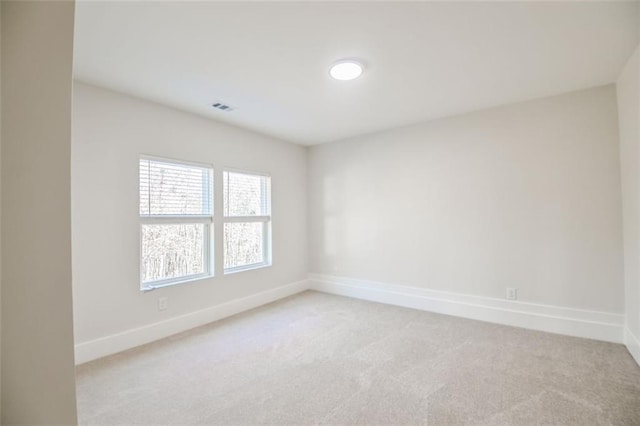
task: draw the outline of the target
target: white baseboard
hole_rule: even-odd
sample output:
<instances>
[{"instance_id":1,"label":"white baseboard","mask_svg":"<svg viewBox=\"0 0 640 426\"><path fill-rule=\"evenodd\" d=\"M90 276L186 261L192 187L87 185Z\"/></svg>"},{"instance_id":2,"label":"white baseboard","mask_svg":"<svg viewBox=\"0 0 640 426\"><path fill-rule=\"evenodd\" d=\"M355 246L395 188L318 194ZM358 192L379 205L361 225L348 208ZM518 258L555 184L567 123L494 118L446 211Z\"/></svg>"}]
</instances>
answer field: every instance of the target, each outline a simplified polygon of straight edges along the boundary
<instances>
[{"instance_id":1,"label":"white baseboard","mask_svg":"<svg viewBox=\"0 0 640 426\"><path fill-rule=\"evenodd\" d=\"M298 293L308 289L308 282L303 280L238 299L208 308L116 334L81 343L75 345L75 361L77 365L109 355L113 354L145 344L203 325L258 307Z\"/></svg>"},{"instance_id":2,"label":"white baseboard","mask_svg":"<svg viewBox=\"0 0 640 426\"><path fill-rule=\"evenodd\" d=\"M495 323L548 332L617 343L623 343L624 315L575 309L555 306L527 303L453 293L375 282L318 274L309 274L309 289L366 300Z\"/></svg>"},{"instance_id":3,"label":"white baseboard","mask_svg":"<svg viewBox=\"0 0 640 426\"><path fill-rule=\"evenodd\" d=\"M628 350L639 366L640 364L640 339L632 333L628 326L625 326L624 335L624 342Z\"/></svg>"},{"instance_id":4,"label":"white baseboard","mask_svg":"<svg viewBox=\"0 0 640 426\"><path fill-rule=\"evenodd\" d=\"M309 279L282 286L205 309L120 333L77 344L75 348L75 359L77 365L142 345L255 308L310 289L322 292L449 315L560 334L626 344L635 360L640 364L640 341L624 326L624 315L528 303L454 293L318 274L309 274Z\"/></svg>"}]
</instances>

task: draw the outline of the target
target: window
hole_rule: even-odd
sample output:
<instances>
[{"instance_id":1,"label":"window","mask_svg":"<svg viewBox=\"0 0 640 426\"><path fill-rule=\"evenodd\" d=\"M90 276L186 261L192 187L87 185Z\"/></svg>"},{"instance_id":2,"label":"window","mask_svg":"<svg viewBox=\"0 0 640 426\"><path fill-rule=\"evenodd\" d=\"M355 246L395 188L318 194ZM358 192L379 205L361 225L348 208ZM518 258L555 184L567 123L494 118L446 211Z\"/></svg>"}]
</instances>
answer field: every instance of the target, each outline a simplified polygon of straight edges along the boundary
<instances>
[{"instance_id":1,"label":"window","mask_svg":"<svg viewBox=\"0 0 640 426\"><path fill-rule=\"evenodd\" d=\"M213 218L212 194L213 182L213 171L211 167L167 160L142 157L139 164L139 192L141 251L140 271L141 279L141 290L147 290L211 275L212 271L210 259L210 237Z\"/></svg>"},{"instance_id":2,"label":"window","mask_svg":"<svg viewBox=\"0 0 640 426\"><path fill-rule=\"evenodd\" d=\"M270 265L271 240L270 235L271 222L270 199L270 177L265 175L233 171L224 171L224 273L230 273Z\"/></svg>"}]
</instances>

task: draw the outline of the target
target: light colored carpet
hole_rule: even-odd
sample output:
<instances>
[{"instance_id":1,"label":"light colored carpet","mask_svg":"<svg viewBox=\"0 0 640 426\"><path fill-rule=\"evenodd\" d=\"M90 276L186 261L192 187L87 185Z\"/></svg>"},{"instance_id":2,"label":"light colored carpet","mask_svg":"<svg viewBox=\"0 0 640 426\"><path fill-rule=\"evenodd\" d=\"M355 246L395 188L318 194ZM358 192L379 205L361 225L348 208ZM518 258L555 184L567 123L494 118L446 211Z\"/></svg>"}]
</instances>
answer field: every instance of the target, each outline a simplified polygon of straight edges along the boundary
<instances>
[{"instance_id":1,"label":"light colored carpet","mask_svg":"<svg viewBox=\"0 0 640 426\"><path fill-rule=\"evenodd\" d=\"M586 425L595 424L640 425L640 370L624 346L508 327L307 291L291 298L129 351L77 367L78 414L81 424L344 424L517 425L540 424Z\"/></svg>"}]
</instances>

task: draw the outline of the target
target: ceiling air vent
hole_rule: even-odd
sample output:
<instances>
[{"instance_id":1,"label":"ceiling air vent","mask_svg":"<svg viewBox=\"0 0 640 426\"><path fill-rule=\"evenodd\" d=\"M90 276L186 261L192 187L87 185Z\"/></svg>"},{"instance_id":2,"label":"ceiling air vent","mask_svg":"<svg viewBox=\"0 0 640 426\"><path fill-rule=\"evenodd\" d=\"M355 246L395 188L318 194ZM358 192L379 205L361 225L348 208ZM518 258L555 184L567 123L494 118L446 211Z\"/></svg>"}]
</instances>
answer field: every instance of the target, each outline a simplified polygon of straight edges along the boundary
<instances>
[{"instance_id":1,"label":"ceiling air vent","mask_svg":"<svg viewBox=\"0 0 640 426\"><path fill-rule=\"evenodd\" d=\"M212 107L219 110L229 112L233 111L235 108L229 105L225 104L221 102L216 102L212 104Z\"/></svg>"}]
</instances>

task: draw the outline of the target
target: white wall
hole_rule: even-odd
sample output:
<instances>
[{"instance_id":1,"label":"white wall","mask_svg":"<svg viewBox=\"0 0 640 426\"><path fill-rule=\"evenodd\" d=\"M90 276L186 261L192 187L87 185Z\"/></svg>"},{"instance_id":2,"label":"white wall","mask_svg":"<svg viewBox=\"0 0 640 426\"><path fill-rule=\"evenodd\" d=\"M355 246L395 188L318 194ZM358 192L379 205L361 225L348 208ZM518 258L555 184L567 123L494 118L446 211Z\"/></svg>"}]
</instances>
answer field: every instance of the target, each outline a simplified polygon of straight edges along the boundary
<instances>
[{"instance_id":1,"label":"white wall","mask_svg":"<svg viewBox=\"0 0 640 426\"><path fill-rule=\"evenodd\" d=\"M8 2L2 1L2 74L2 153L1 157L2 209L2 424L74 424L76 420L71 287L70 159L71 137L71 102L74 2Z\"/></svg>"},{"instance_id":2,"label":"white wall","mask_svg":"<svg viewBox=\"0 0 640 426\"><path fill-rule=\"evenodd\" d=\"M74 88L72 161L72 198L74 318L76 343L86 342L172 318L304 279L307 273L306 200L306 148L300 147L135 98L76 82ZM219 194L222 187L222 170L225 166L272 173L273 267L222 276L221 222L215 223L217 272L214 278L141 293L139 286L138 162L140 153L213 164L215 171L215 190ZM158 312L157 299L162 296L168 297L169 309Z\"/></svg>"},{"instance_id":3,"label":"white wall","mask_svg":"<svg viewBox=\"0 0 640 426\"><path fill-rule=\"evenodd\" d=\"M1 92L1 56L2 58L1 51L1 35L2 31L1 18L2 14L1 12L2 8L0 5L0 201L1 199L1 139L1 125L2 121L1 116L1 101L2 97ZM1 275L2 277L1 268L2 259L1 252L1 242L0 244L0 384L2 375L1 370L1 356L2 352L1 341L1 320L2 316L1 312L1 292L2 294ZM0 387L0 423L2 418L2 401L1 384ZM1 240L1 207L0 209L0 242Z\"/></svg>"},{"instance_id":4,"label":"white wall","mask_svg":"<svg viewBox=\"0 0 640 426\"><path fill-rule=\"evenodd\" d=\"M615 313L623 313L621 197L615 89L613 85L478 112L310 148L309 157L310 272L504 299L506 287L518 287L520 301Z\"/></svg>"},{"instance_id":5,"label":"white wall","mask_svg":"<svg viewBox=\"0 0 640 426\"><path fill-rule=\"evenodd\" d=\"M1 101L2 97L1 92L1 80L2 82L1 73L1 60L2 56L1 51L1 40L2 26L1 24L2 8L0 5L0 201L1 199L1 138L1 125L2 121L1 116ZM1 308L2 304L1 299L2 288L1 279L2 274L1 269L2 258L1 253L1 242L0 244L0 384L2 375L1 368L2 363L1 358L2 351L1 342L1 322L2 314ZM1 385L0 388L0 423L2 418L2 400ZM0 209L0 242L1 240L1 207Z\"/></svg>"},{"instance_id":6,"label":"white wall","mask_svg":"<svg viewBox=\"0 0 640 426\"><path fill-rule=\"evenodd\" d=\"M627 332L633 336L627 336L627 343L640 363L640 128L640 46L624 68L617 82L617 91L620 132L620 148L624 234L624 272Z\"/></svg>"}]
</instances>

